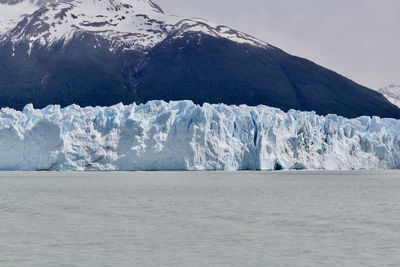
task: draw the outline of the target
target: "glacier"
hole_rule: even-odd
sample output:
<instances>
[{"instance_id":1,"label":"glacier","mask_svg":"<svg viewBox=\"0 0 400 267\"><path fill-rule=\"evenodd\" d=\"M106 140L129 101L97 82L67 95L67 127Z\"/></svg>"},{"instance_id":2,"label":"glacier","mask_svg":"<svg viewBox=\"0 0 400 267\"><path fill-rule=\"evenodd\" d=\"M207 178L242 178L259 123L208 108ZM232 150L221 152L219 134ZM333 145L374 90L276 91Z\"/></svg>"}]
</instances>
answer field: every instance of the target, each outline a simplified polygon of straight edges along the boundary
<instances>
[{"instance_id":1,"label":"glacier","mask_svg":"<svg viewBox=\"0 0 400 267\"><path fill-rule=\"evenodd\" d=\"M292 110L286 113L278 109L265 106L250 107L245 105L237 106L229 106L222 104L211 104L196 105L190 101L152 101L145 104L117 105L109 107L81 107L74 105L63 108L57 105L52 105L40 110L29 104L21 112L6 107L0 110L0 170L41 170L58 171L69 170L84 171L88 170L121 171L154 170L278 170L301 169L350 170L400 169L400 120L364 117L348 119L335 115L320 116L313 112L304 112Z\"/></svg>"}]
</instances>

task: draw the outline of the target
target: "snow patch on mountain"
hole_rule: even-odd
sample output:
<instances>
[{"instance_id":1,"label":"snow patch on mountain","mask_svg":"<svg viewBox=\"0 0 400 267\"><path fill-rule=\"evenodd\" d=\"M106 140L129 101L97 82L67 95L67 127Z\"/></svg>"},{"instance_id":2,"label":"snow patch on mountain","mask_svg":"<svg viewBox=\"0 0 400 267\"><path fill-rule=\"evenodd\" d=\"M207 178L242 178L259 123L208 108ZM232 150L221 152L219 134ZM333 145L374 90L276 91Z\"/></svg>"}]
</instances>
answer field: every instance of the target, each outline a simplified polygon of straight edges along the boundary
<instances>
[{"instance_id":1,"label":"snow patch on mountain","mask_svg":"<svg viewBox=\"0 0 400 267\"><path fill-rule=\"evenodd\" d=\"M304 169L326 169L331 170L346 169L400 169L400 120L363 117L355 119L348 119L334 115L319 116L312 112L302 112L291 110L287 114L278 109L262 106L257 107L216 105L196 105L189 101L166 102L160 101L153 101L146 104L125 106L121 104L109 107L81 107L72 105L62 109L58 106L49 106L41 110L34 109L32 105L27 105L22 112L7 108L0 109L0 170L243 170Z\"/></svg>"},{"instance_id":2,"label":"snow patch on mountain","mask_svg":"<svg viewBox=\"0 0 400 267\"><path fill-rule=\"evenodd\" d=\"M10 5L5 3L0 3L0 36L15 27L25 16L30 14L37 10L38 6L34 3L28 1L24 1L24 2L15 3L14 5Z\"/></svg>"},{"instance_id":3,"label":"snow patch on mountain","mask_svg":"<svg viewBox=\"0 0 400 267\"><path fill-rule=\"evenodd\" d=\"M400 84L394 84L394 83L382 88L381 88L377 91L379 92L385 96L389 101L400 108Z\"/></svg>"},{"instance_id":4,"label":"snow patch on mountain","mask_svg":"<svg viewBox=\"0 0 400 267\"><path fill-rule=\"evenodd\" d=\"M120 48L132 50L148 49L163 41L168 37L179 38L186 32L196 32L213 36L219 38L225 38L235 42L249 44L262 47L268 47L267 44L255 38L224 26L219 26L201 19L189 19L176 16L166 15L158 5L149 0L111 0L107 1L97 0L71 0L52 3L38 9L33 13L26 16L18 25L3 36L3 41L10 40L15 44L26 41L32 46L38 44L49 48L55 43L61 42L67 44L81 33L89 33L94 36L110 42L110 50L120 49ZM8 30L15 20L4 20L9 24L3 29Z\"/></svg>"}]
</instances>

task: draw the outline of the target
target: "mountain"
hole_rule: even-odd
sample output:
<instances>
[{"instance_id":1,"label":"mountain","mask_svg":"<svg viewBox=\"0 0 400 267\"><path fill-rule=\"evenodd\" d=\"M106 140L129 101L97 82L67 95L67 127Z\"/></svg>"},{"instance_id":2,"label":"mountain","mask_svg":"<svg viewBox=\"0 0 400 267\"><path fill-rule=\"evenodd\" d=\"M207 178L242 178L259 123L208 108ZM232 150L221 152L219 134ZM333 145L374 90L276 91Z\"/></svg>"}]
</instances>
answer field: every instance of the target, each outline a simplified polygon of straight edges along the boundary
<instances>
[{"instance_id":1,"label":"mountain","mask_svg":"<svg viewBox=\"0 0 400 267\"><path fill-rule=\"evenodd\" d=\"M400 84L394 84L394 83L382 88L381 88L377 91L379 92L385 96L390 102L399 107L400 107Z\"/></svg>"},{"instance_id":2,"label":"mountain","mask_svg":"<svg viewBox=\"0 0 400 267\"><path fill-rule=\"evenodd\" d=\"M21 109L29 102L40 108L56 103L64 107L73 103L83 106L107 106L117 103L143 103L153 99L168 100L188 99L200 104L206 102L215 103L256 105L261 104L279 108L285 111L292 109L315 111L319 114L333 113L349 117L355 117L364 115L400 118L400 110L379 93L362 86L336 73L305 59L290 55L275 47L248 35L225 26L215 25L205 20L166 15L156 3L146 0L73 0L49 2L25 1L14 3L7 0L2 5L14 10L21 18L17 25L10 27L13 22L7 21L0 37L0 106ZM21 5L36 6L35 11L26 8L26 15Z\"/></svg>"}]
</instances>

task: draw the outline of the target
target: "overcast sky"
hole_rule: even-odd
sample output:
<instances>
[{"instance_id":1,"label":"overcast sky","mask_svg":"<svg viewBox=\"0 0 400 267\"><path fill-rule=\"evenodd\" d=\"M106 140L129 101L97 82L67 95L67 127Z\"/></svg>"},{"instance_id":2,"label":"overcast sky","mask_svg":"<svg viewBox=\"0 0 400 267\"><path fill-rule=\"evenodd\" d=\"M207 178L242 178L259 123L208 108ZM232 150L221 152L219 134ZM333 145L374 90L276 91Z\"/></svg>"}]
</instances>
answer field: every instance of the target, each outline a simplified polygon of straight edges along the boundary
<instances>
[{"instance_id":1,"label":"overcast sky","mask_svg":"<svg viewBox=\"0 0 400 267\"><path fill-rule=\"evenodd\" d=\"M166 13L179 15L187 17L201 17L219 24L223 24L250 34L295 55L304 57L344 75L353 80L371 88L377 88L395 82L400 82L400 0L154 0L162 7Z\"/></svg>"}]
</instances>

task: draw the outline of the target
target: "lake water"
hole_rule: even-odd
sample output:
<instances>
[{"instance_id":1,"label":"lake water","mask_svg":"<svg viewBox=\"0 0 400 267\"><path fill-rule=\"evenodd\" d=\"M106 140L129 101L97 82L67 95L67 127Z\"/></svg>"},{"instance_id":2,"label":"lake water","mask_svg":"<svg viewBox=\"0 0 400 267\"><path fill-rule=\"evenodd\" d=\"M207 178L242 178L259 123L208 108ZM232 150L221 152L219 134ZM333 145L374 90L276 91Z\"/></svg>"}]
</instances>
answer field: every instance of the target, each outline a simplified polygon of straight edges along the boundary
<instances>
[{"instance_id":1,"label":"lake water","mask_svg":"<svg viewBox=\"0 0 400 267\"><path fill-rule=\"evenodd\" d=\"M186 172L80 173L7 173L0 173L0 266L400 266L400 172Z\"/></svg>"}]
</instances>

